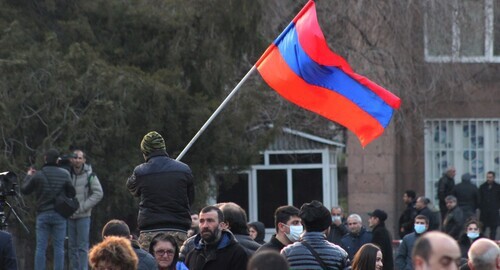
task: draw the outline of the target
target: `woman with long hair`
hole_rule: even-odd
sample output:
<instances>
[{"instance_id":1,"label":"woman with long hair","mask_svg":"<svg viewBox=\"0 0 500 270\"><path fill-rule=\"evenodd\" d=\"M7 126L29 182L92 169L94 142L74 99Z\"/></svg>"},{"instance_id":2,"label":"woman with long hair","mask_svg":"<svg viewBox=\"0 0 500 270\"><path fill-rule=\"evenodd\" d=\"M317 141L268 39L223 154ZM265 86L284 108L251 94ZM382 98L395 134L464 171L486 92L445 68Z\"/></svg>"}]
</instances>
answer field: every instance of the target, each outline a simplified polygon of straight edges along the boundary
<instances>
[{"instance_id":1,"label":"woman with long hair","mask_svg":"<svg viewBox=\"0 0 500 270\"><path fill-rule=\"evenodd\" d=\"M363 245L354 256L352 264L352 270L382 270L383 268L382 257L382 253L380 248L373 244L369 243Z\"/></svg>"},{"instance_id":2,"label":"woman with long hair","mask_svg":"<svg viewBox=\"0 0 500 270\"><path fill-rule=\"evenodd\" d=\"M175 239L173 236L161 233L154 237L150 243L149 251L153 256L156 260L159 270L188 270L185 264L179 261L179 248Z\"/></svg>"}]
</instances>

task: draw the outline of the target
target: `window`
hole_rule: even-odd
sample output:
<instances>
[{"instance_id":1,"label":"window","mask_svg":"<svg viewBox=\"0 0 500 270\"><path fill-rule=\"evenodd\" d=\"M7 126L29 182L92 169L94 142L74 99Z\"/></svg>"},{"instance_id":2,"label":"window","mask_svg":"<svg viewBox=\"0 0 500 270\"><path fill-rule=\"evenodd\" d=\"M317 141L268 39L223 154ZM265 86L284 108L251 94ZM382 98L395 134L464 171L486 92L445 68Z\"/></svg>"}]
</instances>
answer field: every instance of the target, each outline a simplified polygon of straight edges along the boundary
<instances>
[{"instance_id":1,"label":"window","mask_svg":"<svg viewBox=\"0 0 500 270\"><path fill-rule=\"evenodd\" d=\"M426 0L425 4L424 27L424 48L425 60L429 62L493 62L500 63L500 0Z\"/></svg>"},{"instance_id":2,"label":"window","mask_svg":"<svg viewBox=\"0 0 500 270\"><path fill-rule=\"evenodd\" d=\"M425 160L426 196L433 198L435 203L437 200L437 190L436 185L439 179L449 166L454 166L457 171L455 178L456 183L460 182L461 175L465 173L469 173L473 176L473 180L478 186L485 181L487 171L494 171L498 176L500 171L500 119L433 119L425 121Z\"/></svg>"}]
</instances>

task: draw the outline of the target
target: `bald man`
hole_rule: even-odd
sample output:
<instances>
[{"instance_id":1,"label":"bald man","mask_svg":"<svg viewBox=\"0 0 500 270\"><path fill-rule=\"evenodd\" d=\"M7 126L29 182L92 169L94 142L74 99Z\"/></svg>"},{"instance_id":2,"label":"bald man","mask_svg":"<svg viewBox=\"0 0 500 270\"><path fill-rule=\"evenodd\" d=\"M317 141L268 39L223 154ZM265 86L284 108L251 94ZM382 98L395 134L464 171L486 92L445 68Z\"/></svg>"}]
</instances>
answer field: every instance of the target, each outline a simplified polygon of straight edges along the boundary
<instances>
[{"instance_id":1,"label":"bald man","mask_svg":"<svg viewBox=\"0 0 500 270\"><path fill-rule=\"evenodd\" d=\"M500 249L497 244L493 241L485 238L482 238L475 241L471 246L468 253L469 260L468 263L470 270L485 270L500 269Z\"/></svg>"},{"instance_id":2,"label":"bald man","mask_svg":"<svg viewBox=\"0 0 500 270\"><path fill-rule=\"evenodd\" d=\"M448 235L437 231L432 231L422 235L415 243L412 253L412 257L414 268L416 270L441 269L457 270L460 262L461 254L460 249L456 241Z\"/></svg>"}]
</instances>

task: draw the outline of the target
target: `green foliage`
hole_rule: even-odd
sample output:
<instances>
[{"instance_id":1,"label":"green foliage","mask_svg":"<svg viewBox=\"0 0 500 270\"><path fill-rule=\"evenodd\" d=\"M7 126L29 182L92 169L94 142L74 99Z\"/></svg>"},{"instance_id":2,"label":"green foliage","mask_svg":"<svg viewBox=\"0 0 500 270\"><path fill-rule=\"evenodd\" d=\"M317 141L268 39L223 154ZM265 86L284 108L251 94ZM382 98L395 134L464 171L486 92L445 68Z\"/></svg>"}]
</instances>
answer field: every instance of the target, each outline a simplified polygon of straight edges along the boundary
<instances>
[{"instance_id":1,"label":"green foliage","mask_svg":"<svg viewBox=\"0 0 500 270\"><path fill-rule=\"evenodd\" d=\"M125 182L135 165L144 162L138 147L142 136L150 130L157 130L166 138L168 151L175 158L257 58L266 45L255 30L260 19L261 7L257 1L120 1L116 0L70 1L5 1L0 4L0 130L1 142L0 167L17 172L21 180L28 166L42 167L42 152L53 146L66 153L71 145L85 150L103 185L105 198L93 211L92 242L98 241L100 229L109 218L135 219L138 205L125 188ZM243 168L252 162L257 152L270 141L271 136L254 136L249 131L252 126L259 123L255 86L244 86L238 95L196 143L183 160L193 168L197 187L197 205L202 205L206 199L209 173L225 168L236 170ZM27 225L34 231L34 219L26 214ZM33 214L34 202L31 196L25 198ZM33 233L24 239L34 244Z\"/></svg>"}]
</instances>

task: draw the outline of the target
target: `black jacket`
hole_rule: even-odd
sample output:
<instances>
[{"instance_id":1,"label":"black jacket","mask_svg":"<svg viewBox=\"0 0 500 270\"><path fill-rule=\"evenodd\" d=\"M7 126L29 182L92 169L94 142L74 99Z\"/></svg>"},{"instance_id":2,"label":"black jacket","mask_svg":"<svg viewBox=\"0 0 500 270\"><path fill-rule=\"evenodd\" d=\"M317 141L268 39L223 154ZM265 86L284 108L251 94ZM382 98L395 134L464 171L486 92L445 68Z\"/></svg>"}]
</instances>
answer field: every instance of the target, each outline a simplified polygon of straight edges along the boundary
<instances>
[{"instance_id":1,"label":"black jacket","mask_svg":"<svg viewBox=\"0 0 500 270\"><path fill-rule=\"evenodd\" d=\"M479 191L480 205L479 203L480 214L480 218L481 222L485 225L497 225L499 220L499 216L498 212L500 208L500 184L493 182L490 188L489 183L485 182L480 186Z\"/></svg>"},{"instance_id":2,"label":"black jacket","mask_svg":"<svg viewBox=\"0 0 500 270\"><path fill-rule=\"evenodd\" d=\"M481 238L484 238L484 234L480 233L478 238L475 239L471 242L466 233L463 233L460 237L458 241L458 243L460 247L461 253L462 258L468 258L468 252L472 243Z\"/></svg>"},{"instance_id":3,"label":"black jacket","mask_svg":"<svg viewBox=\"0 0 500 270\"><path fill-rule=\"evenodd\" d=\"M401 215L399 219L399 235L401 239L406 235L411 233L415 230L413 229L414 225L414 219L417 214L417 211L415 207L415 201L413 201L408 204L404 211Z\"/></svg>"},{"instance_id":4,"label":"black jacket","mask_svg":"<svg viewBox=\"0 0 500 270\"><path fill-rule=\"evenodd\" d=\"M464 217L463 212L460 207L456 206L456 207L450 210L448 210L447 214L443 223L443 231L455 239L458 240L463 228L464 222Z\"/></svg>"},{"instance_id":5,"label":"black jacket","mask_svg":"<svg viewBox=\"0 0 500 270\"><path fill-rule=\"evenodd\" d=\"M328 235L327 234L327 239L328 241L337 245L341 245L341 239L349 232L346 226L345 225L345 220L344 218L339 226L335 225L332 221L332 225L330 227L330 231Z\"/></svg>"},{"instance_id":6,"label":"black jacket","mask_svg":"<svg viewBox=\"0 0 500 270\"><path fill-rule=\"evenodd\" d=\"M70 173L66 170L57 166L56 164L45 164L42 168L33 175L27 175L21 188L21 192L24 194L29 194L36 191L37 209L37 213L48 211L54 209L54 202L57 195L62 192L65 192L67 197L74 198L76 193L71 181Z\"/></svg>"},{"instance_id":7,"label":"black jacket","mask_svg":"<svg viewBox=\"0 0 500 270\"><path fill-rule=\"evenodd\" d=\"M186 231L191 227L190 207L194 199L194 189L192 172L188 166L183 163L169 158L165 151L154 151L148 158L146 162L136 167L133 173L127 180L127 187L133 195L140 198L138 220L138 226L140 230L170 229Z\"/></svg>"},{"instance_id":8,"label":"black jacket","mask_svg":"<svg viewBox=\"0 0 500 270\"><path fill-rule=\"evenodd\" d=\"M255 253L257 253L266 250L274 250L278 252L279 252L286 246L277 239L275 234L271 237L270 241L262 245Z\"/></svg>"},{"instance_id":9,"label":"black jacket","mask_svg":"<svg viewBox=\"0 0 500 270\"><path fill-rule=\"evenodd\" d=\"M194 240L195 248L188 253L185 262L187 266L190 270L201 270L240 269L246 269L248 258L247 254L242 246L237 242L232 234L228 230L223 230L220 240L213 245L206 245L201 239L201 235L197 234Z\"/></svg>"},{"instance_id":10,"label":"black jacket","mask_svg":"<svg viewBox=\"0 0 500 270\"><path fill-rule=\"evenodd\" d=\"M265 244L264 237L265 239L265 225L261 222L257 221L255 222L249 223L249 227L250 226L254 227L257 232L257 235L254 241L261 245Z\"/></svg>"},{"instance_id":11,"label":"black jacket","mask_svg":"<svg viewBox=\"0 0 500 270\"><path fill-rule=\"evenodd\" d=\"M390 270L394 269L393 253L392 246L392 240L388 230L386 228L384 223L380 223L373 228L372 233L372 243L380 247L383 255L383 270Z\"/></svg>"},{"instance_id":12,"label":"black jacket","mask_svg":"<svg viewBox=\"0 0 500 270\"><path fill-rule=\"evenodd\" d=\"M457 198L458 205L462 210L466 219L474 215L479 203L479 195L478 188L468 180L463 179L462 182L456 185L451 193Z\"/></svg>"},{"instance_id":13,"label":"black jacket","mask_svg":"<svg viewBox=\"0 0 500 270\"><path fill-rule=\"evenodd\" d=\"M429 226L428 231L437 230L439 230L440 224L439 218L440 216L438 212L435 212L431 211L428 207L424 207L418 211L418 215L422 215L426 216L429 220Z\"/></svg>"}]
</instances>

